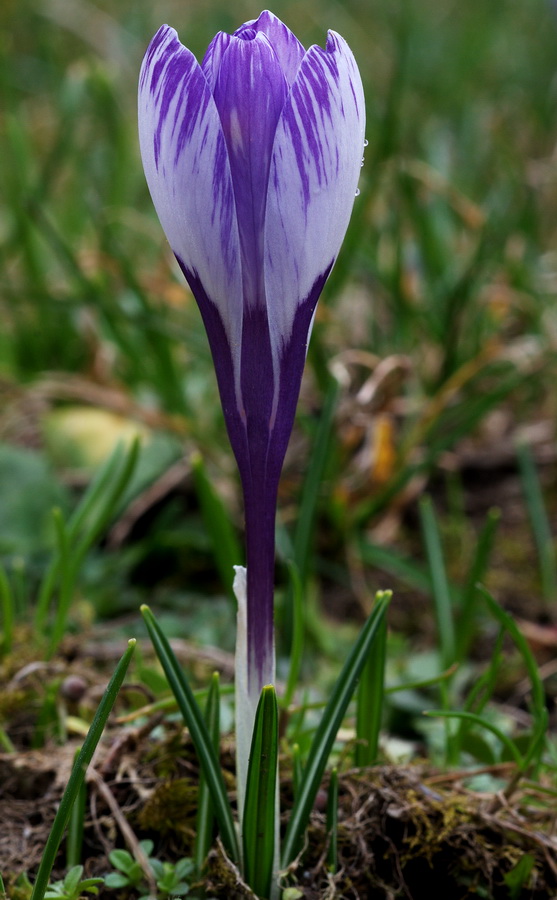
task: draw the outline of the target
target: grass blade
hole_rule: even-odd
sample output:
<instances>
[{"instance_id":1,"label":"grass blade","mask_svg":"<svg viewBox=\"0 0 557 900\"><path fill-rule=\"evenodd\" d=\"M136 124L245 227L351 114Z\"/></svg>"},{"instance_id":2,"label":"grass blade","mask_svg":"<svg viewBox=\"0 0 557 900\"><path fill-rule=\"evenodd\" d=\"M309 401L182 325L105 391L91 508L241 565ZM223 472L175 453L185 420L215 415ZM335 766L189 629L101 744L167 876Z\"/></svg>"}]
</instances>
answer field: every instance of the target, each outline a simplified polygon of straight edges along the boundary
<instances>
[{"instance_id":1,"label":"grass blade","mask_svg":"<svg viewBox=\"0 0 557 900\"><path fill-rule=\"evenodd\" d=\"M521 769L523 765L523 758L518 749L514 741L510 738L500 729L488 720L480 716L470 712L450 710L433 710L423 713L430 717L453 718L465 720L473 723L489 731L496 736L512 757L517 766Z\"/></svg>"},{"instance_id":2,"label":"grass blade","mask_svg":"<svg viewBox=\"0 0 557 900\"><path fill-rule=\"evenodd\" d=\"M548 518L541 485L531 451L525 443L519 443L516 450L525 499L538 552L542 590L543 596L546 602L554 602L557 598L557 562L554 543Z\"/></svg>"},{"instance_id":3,"label":"grass blade","mask_svg":"<svg viewBox=\"0 0 557 900\"><path fill-rule=\"evenodd\" d=\"M13 593L7 576L4 567L0 564L0 609L2 610L3 628L3 639L1 648L2 654L6 655L10 653L12 648L15 616L15 606Z\"/></svg>"},{"instance_id":4,"label":"grass blade","mask_svg":"<svg viewBox=\"0 0 557 900\"><path fill-rule=\"evenodd\" d=\"M215 813L223 842L233 862L239 864L240 856L238 843L221 769L212 745L211 738L200 709L184 674L162 630L149 608L143 604L141 611L155 651L164 670L170 687L175 697L184 721L190 732L212 799Z\"/></svg>"},{"instance_id":5,"label":"grass blade","mask_svg":"<svg viewBox=\"0 0 557 900\"><path fill-rule=\"evenodd\" d=\"M90 727L82 748L74 765L55 817L43 854L30 900L43 900L58 849L71 813L72 807L83 783L87 769L101 736L123 681L135 648L136 640L130 640L126 651L122 657L107 687Z\"/></svg>"},{"instance_id":6,"label":"grass blade","mask_svg":"<svg viewBox=\"0 0 557 900\"><path fill-rule=\"evenodd\" d=\"M280 704L286 711L291 703L298 685L303 655L304 633L304 605L302 595L302 583L297 566L294 562L289 562L288 566L291 582L290 594L291 598L293 615L292 620L292 643L290 653L290 661L287 682L283 697Z\"/></svg>"},{"instance_id":7,"label":"grass blade","mask_svg":"<svg viewBox=\"0 0 557 900\"><path fill-rule=\"evenodd\" d=\"M301 752L299 744L295 743L292 748L292 769L293 791L294 797L298 797L303 776L303 768L301 756Z\"/></svg>"},{"instance_id":8,"label":"grass blade","mask_svg":"<svg viewBox=\"0 0 557 900\"><path fill-rule=\"evenodd\" d=\"M419 505L423 536L431 575L433 595L441 652L441 664L443 669L448 668L455 660L455 637L452 604L451 597L444 562L439 530L431 499L426 496L421 500Z\"/></svg>"},{"instance_id":9,"label":"grass blade","mask_svg":"<svg viewBox=\"0 0 557 900\"><path fill-rule=\"evenodd\" d=\"M502 649L505 630L501 628L493 649L489 665L485 672L479 676L472 686L463 704L463 711L470 712L480 716L493 694L503 658ZM455 736L455 745L456 751L459 756L470 725L468 721L462 718L458 731Z\"/></svg>"},{"instance_id":10,"label":"grass blade","mask_svg":"<svg viewBox=\"0 0 557 900\"><path fill-rule=\"evenodd\" d=\"M274 685L268 685L263 688L256 713L249 762L243 820L243 852L245 880L259 898L270 898L275 846L277 776L278 772L278 707Z\"/></svg>"},{"instance_id":11,"label":"grass blade","mask_svg":"<svg viewBox=\"0 0 557 900\"><path fill-rule=\"evenodd\" d=\"M338 858L338 772L337 768L333 768L331 772L327 802L326 826L329 843L327 858L329 871L333 874L337 872Z\"/></svg>"},{"instance_id":12,"label":"grass blade","mask_svg":"<svg viewBox=\"0 0 557 900\"><path fill-rule=\"evenodd\" d=\"M199 786L198 809L196 825L196 833L194 849L194 860L197 873L202 873L213 839L214 813L209 789L202 771L199 780ZM210 684L205 711L205 721L215 754L218 758L220 739L220 702L219 675L216 671L212 677Z\"/></svg>"},{"instance_id":13,"label":"grass blade","mask_svg":"<svg viewBox=\"0 0 557 900\"><path fill-rule=\"evenodd\" d=\"M334 378L329 377L329 383L320 419L313 438L309 465L302 489L293 544L294 561L303 588L305 587L311 567L312 540L320 490L329 454L334 417L340 389L338 381ZM286 645L294 642L295 584L291 583L286 597L285 610L285 619L283 629Z\"/></svg>"},{"instance_id":14,"label":"grass blade","mask_svg":"<svg viewBox=\"0 0 557 900\"><path fill-rule=\"evenodd\" d=\"M357 690L355 765L359 767L371 766L376 762L377 756L383 707L387 633L387 618L383 617L368 658L364 666Z\"/></svg>"},{"instance_id":15,"label":"grass blade","mask_svg":"<svg viewBox=\"0 0 557 900\"><path fill-rule=\"evenodd\" d=\"M214 558L223 584L230 598L234 599L232 587L234 575L234 566L239 564L243 558L243 552L227 512L219 496L214 489L208 477L203 460L200 454L196 452L191 457L192 472L204 522L212 544Z\"/></svg>"},{"instance_id":16,"label":"grass blade","mask_svg":"<svg viewBox=\"0 0 557 900\"><path fill-rule=\"evenodd\" d=\"M87 795L87 787L84 780L79 788L76 798L72 806L68 826L68 831L66 845L66 868L70 869L77 866L81 863L83 840L85 811ZM76 760L80 752L76 751Z\"/></svg>"},{"instance_id":17,"label":"grass blade","mask_svg":"<svg viewBox=\"0 0 557 900\"><path fill-rule=\"evenodd\" d=\"M478 589L486 601L490 610L493 615L505 629L521 654L530 679L532 690L532 709L536 726L542 722L546 714L545 693L543 683L541 679L536 661L527 642L511 616L503 610L487 590L479 585Z\"/></svg>"},{"instance_id":18,"label":"grass blade","mask_svg":"<svg viewBox=\"0 0 557 900\"><path fill-rule=\"evenodd\" d=\"M288 866L298 851L302 834L307 825L313 804L335 739L361 673L377 635L391 597L391 592L378 592L374 608L365 625L342 670L313 739L299 792L294 803L287 829L282 850L282 867Z\"/></svg>"},{"instance_id":19,"label":"grass blade","mask_svg":"<svg viewBox=\"0 0 557 900\"><path fill-rule=\"evenodd\" d=\"M75 541L89 518L93 515L95 509L108 489L117 469L121 466L124 454L124 446L119 442L111 454L102 464L89 484L79 504L70 518L67 526L70 541Z\"/></svg>"},{"instance_id":20,"label":"grass blade","mask_svg":"<svg viewBox=\"0 0 557 900\"><path fill-rule=\"evenodd\" d=\"M476 588L477 583L483 579L492 551L497 528L500 520L500 510L492 509L488 511L486 520L477 541L476 550L469 570L469 574L460 599L460 608L461 612L456 639L456 654L459 661L465 660L475 633L476 602L478 595Z\"/></svg>"},{"instance_id":21,"label":"grass blade","mask_svg":"<svg viewBox=\"0 0 557 900\"><path fill-rule=\"evenodd\" d=\"M335 378L331 378L325 401L312 444L310 459L311 463L304 481L298 514L294 542L295 561L301 577L302 585L306 581L310 567L310 556L312 535L319 495L319 488L322 482L329 451L330 441L336 407L339 394L339 383Z\"/></svg>"},{"instance_id":22,"label":"grass blade","mask_svg":"<svg viewBox=\"0 0 557 900\"><path fill-rule=\"evenodd\" d=\"M119 466L110 467L111 482L106 489L98 510L94 509L96 514L91 516L91 522L75 551L77 557L80 561L93 543L101 534L110 521L129 484L137 464L141 445L140 440L136 436L131 443L129 448L123 451L123 458Z\"/></svg>"},{"instance_id":23,"label":"grass blade","mask_svg":"<svg viewBox=\"0 0 557 900\"><path fill-rule=\"evenodd\" d=\"M393 548L374 544L363 535L359 538L358 551L363 562L379 569L398 579L405 584L426 594L431 593L431 579L429 573L413 559L404 556Z\"/></svg>"}]
</instances>

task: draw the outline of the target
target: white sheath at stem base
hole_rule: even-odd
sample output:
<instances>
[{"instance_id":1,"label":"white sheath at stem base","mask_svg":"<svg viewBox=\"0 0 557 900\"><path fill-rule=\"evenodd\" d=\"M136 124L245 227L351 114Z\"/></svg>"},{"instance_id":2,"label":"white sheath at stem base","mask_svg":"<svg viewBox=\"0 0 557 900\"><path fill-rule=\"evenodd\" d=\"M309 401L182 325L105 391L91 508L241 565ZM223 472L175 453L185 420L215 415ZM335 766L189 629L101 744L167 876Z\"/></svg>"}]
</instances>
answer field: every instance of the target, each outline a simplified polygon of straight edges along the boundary
<instances>
[{"instance_id":1,"label":"white sheath at stem base","mask_svg":"<svg viewBox=\"0 0 557 900\"><path fill-rule=\"evenodd\" d=\"M259 700L259 693L255 691L250 692L248 682L247 598L247 569L242 566L234 566L235 575L233 585L233 590L238 603L235 660L235 708L236 738L237 798L238 815L240 830L240 846L242 846L243 815L249 760L255 717ZM278 786L278 776L277 778L275 828L275 849L274 874L271 892L271 900L279 897L277 876L280 856L280 820Z\"/></svg>"},{"instance_id":2,"label":"white sheath at stem base","mask_svg":"<svg viewBox=\"0 0 557 900\"><path fill-rule=\"evenodd\" d=\"M236 647L235 656L235 693L236 747L238 813L241 831L250 750L255 716L259 696L250 696L248 685L248 652L247 629L247 570L242 566L234 566L235 574L233 585L233 590L238 602Z\"/></svg>"}]
</instances>

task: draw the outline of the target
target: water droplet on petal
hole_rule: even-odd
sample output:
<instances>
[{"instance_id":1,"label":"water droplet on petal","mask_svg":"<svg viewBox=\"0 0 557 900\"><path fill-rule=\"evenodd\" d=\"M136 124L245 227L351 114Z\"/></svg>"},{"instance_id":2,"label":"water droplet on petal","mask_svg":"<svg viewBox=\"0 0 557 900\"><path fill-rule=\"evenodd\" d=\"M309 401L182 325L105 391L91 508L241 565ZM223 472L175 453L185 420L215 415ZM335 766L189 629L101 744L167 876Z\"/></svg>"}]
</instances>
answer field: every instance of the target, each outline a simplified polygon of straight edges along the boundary
<instances>
[{"instance_id":1,"label":"water droplet on petal","mask_svg":"<svg viewBox=\"0 0 557 900\"><path fill-rule=\"evenodd\" d=\"M369 142L366 138L364 141L364 147L367 147L369 144Z\"/></svg>"},{"instance_id":2,"label":"water droplet on petal","mask_svg":"<svg viewBox=\"0 0 557 900\"><path fill-rule=\"evenodd\" d=\"M356 197L360 195L361 192L359 188L357 188L355 194Z\"/></svg>"}]
</instances>

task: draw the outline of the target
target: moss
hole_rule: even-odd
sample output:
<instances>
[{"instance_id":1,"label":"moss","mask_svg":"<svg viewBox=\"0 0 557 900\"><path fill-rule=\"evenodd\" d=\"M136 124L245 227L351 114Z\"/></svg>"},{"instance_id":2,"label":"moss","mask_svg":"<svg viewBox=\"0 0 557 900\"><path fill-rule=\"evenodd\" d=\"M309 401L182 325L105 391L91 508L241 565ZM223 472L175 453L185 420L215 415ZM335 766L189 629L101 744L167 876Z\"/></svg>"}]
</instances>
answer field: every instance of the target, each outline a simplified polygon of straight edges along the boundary
<instances>
[{"instance_id":1,"label":"moss","mask_svg":"<svg viewBox=\"0 0 557 900\"><path fill-rule=\"evenodd\" d=\"M198 784L196 780L189 778L180 778L164 782L157 786L138 814L137 818L139 826L147 832L156 832L163 836L173 833L191 836L194 831L198 797Z\"/></svg>"}]
</instances>

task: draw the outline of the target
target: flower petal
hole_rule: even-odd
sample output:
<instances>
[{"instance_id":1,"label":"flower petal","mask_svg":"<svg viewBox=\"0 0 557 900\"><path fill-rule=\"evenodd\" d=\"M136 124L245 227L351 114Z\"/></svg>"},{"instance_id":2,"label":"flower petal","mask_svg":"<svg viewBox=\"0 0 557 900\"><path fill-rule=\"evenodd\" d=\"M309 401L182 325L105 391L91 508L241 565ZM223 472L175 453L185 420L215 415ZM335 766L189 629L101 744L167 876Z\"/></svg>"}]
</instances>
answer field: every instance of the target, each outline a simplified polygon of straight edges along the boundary
<instances>
[{"instance_id":1,"label":"flower petal","mask_svg":"<svg viewBox=\"0 0 557 900\"><path fill-rule=\"evenodd\" d=\"M219 32L213 39L208 47L202 62L201 67L209 85L211 91L213 94L222 57L232 39L231 35L224 32Z\"/></svg>"},{"instance_id":2,"label":"flower petal","mask_svg":"<svg viewBox=\"0 0 557 900\"><path fill-rule=\"evenodd\" d=\"M289 87L293 83L305 54L305 50L302 44L284 23L270 11L264 10L256 20L252 20L244 24L234 33L239 37L247 28L266 34L279 60Z\"/></svg>"},{"instance_id":3,"label":"flower petal","mask_svg":"<svg viewBox=\"0 0 557 900\"><path fill-rule=\"evenodd\" d=\"M232 37L222 57L214 91L214 98L226 140L233 184L242 254L244 301L247 307L264 306L263 253L263 231L270 162L276 128L287 94L287 84L278 59L267 37L262 33L246 30L243 37Z\"/></svg>"},{"instance_id":4,"label":"flower petal","mask_svg":"<svg viewBox=\"0 0 557 900\"><path fill-rule=\"evenodd\" d=\"M147 181L161 224L196 297L207 326L220 384L225 376L218 371L219 353L215 351L224 334L229 346L227 357L231 357L235 387L238 395L243 307L240 245L232 180L225 140L217 110L204 74L192 53L181 44L174 29L162 25L149 46L141 69L139 87L139 132L141 153Z\"/></svg>"},{"instance_id":5,"label":"flower petal","mask_svg":"<svg viewBox=\"0 0 557 900\"><path fill-rule=\"evenodd\" d=\"M361 79L353 55L345 41L333 32L329 32L326 50L313 46L305 55L277 126L270 171L265 224L265 284L274 360L277 366L292 336L295 317L301 306L315 306L321 288L336 258L347 228L357 188L364 147L365 112ZM311 308L303 317L308 329L314 312ZM299 334L297 329L296 340L306 343L307 333Z\"/></svg>"}]
</instances>

